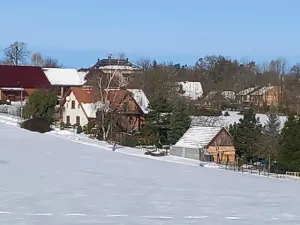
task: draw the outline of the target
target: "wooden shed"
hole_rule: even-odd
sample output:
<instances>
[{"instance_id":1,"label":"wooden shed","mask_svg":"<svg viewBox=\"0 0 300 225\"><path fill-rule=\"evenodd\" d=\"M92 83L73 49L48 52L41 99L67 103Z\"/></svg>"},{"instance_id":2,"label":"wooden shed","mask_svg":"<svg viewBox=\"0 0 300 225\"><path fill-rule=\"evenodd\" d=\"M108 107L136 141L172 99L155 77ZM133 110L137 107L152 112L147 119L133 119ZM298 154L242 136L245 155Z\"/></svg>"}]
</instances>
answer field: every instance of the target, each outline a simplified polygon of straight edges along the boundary
<instances>
[{"instance_id":1,"label":"wooden shed","mask_svg":"<svg viewBox=\"0 0 300 225\"><path fill-rule=\"evenodd\" d=\"M204 161L212 162L220 164L224 164L233 165L235 162L235 155L236 151L233 144L233 139L225 127L211 127L193 126L188 130L176 144L171 147L170 155L173 155L188 158Z\"/></svg>"}]
</instances>

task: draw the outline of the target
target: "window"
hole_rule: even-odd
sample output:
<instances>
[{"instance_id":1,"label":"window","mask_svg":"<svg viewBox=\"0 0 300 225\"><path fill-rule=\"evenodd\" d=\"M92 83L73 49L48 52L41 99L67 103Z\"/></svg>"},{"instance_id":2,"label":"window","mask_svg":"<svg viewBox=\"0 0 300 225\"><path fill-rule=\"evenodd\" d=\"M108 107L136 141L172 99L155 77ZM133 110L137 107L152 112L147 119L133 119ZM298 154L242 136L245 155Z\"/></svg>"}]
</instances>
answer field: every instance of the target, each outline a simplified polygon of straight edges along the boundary
<instances>
[{"instance_id":1,"label":"window","mask_svg":"<svg viewBox=\"0 0 300 225\"><path fill-rule=\"evenodd\" d=\"M70 123L70 116L66 116L66 123Z\"/></svg>"},{"instance_id":2,"label":"window","mask_svg":"<svg viewBox=\"0 0 300 225\"><path fill-rule=\"evenodd\" d=\"M124 102L123 105L123 110L124 112L128 112L129 110L129 103L128 102Z\"/></svg>"},{"instance_id":3,"label":"window","mask_svg":"<svg viewBox=\"0 0 300 225\"><path fill-rule=\"evenodd\" d=\"M71 108L74 109L75 109L75 103L74 99L71 103Z\"/></svg>"},{"instance_id":4,"label":"window","mask_svg":"<svg viewBox=\"0 0 300 225\"><path fill-rule=\"evenodd\" d=\"M76 125L80 125L80 116L76 116Z\"/></svg>"}]
</instances>

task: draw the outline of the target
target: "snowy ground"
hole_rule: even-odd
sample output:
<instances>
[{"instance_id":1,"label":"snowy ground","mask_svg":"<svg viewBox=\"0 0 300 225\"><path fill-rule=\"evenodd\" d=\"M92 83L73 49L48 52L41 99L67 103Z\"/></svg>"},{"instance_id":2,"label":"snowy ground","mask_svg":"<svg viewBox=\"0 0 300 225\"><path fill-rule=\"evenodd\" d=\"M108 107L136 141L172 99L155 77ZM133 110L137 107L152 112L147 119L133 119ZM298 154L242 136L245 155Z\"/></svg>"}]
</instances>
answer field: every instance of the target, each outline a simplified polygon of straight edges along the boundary
<instances>
[{"instance_id":1,"label":"snowy ground","mask_svg":"<svg viewBox=\"0 0 300 225\"><path fill-rule=\"evenodd\" d=\"M0 224L41 224L45 225L62 224L163 224L204 224L208 225L227 224L283 224L300 224L300 218L298 207L300 203L299 188L299 182L277 180L231 172L200 167L177 164L128 155L110 151L104 147L83 145L63 138L57 138L55 132L51 134L39 134L23 130L13 125L13 118L10 125L0 123L0 138L1 148L0 171L2 179L0 185Z\"/></svg>"},{"instance_id":2,"label":"snowy ground","mask_svg":"<svg viewBox=\"0 0 300 225\"><path fill-rule=\"evenodd\" d=\"M228 126L235 123L239 123L239 120L243 118L243 115L239 115L239 112L235 111L228 111L229 115L230 116L228 116L210 117L203 116L197 117L193 117L192 120L192 124L194 125L198 124L202 125L213 124L213 126L219 126L230 127ZM265 114L256 113L256 117L260 119L259 120L262 125L265 125L268 120L268 116ZM285 116L279 116L279 119L281 123L281 128L283 127L285 122L287 119L287 117ZM225 111L222 111L223 115L224 115Z\"/></svg>"}]
</instances>

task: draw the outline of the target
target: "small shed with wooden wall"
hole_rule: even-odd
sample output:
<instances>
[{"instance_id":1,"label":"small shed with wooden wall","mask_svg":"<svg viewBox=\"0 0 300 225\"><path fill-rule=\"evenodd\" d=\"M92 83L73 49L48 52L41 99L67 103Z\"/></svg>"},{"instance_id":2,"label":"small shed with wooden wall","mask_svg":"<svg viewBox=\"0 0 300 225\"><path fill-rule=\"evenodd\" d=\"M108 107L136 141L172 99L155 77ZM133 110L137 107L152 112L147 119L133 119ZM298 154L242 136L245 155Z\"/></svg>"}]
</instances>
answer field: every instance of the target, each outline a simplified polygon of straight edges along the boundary
<instances>
[{"instance_id":1,"label":"small shed with wooden wall","mask_svg":"<svg viewBox=\"0 0 300 225\"><path fill-rule=\"evenodd\" d=\"M193 126L185 133L175 145L171 146L170 154L176 156L198 160L212 162L220 164L234 165L235 161L235 155L236 151L233 144L233 139L227 129L223 127L211 127Z\"/></svg>"}]
</instances>

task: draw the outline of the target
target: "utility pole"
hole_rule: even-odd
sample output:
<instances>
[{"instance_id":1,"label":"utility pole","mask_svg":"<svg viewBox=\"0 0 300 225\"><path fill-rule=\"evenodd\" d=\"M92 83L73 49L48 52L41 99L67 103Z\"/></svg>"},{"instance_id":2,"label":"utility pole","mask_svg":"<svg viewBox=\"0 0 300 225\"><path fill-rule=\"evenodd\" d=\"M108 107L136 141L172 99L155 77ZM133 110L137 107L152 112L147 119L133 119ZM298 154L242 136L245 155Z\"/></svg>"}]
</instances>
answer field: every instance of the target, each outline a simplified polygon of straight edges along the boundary
<instances>
[{"instance_id":1,"label":"utility pole","mask_svg":"<svg viewBox=\"0 0 300 225\"><path fill-rule=\"evenodd\" d=\"M270 175L271 163L271 154L270 150L271 152L270 148L269 150L268 154L269 152L268 157L268 177Z\"/></svg>"},{"instance_id":2,"label":"utility pole","mask_svg":"<svg viewBox=\"0 0 300 225\"><path fill-rule=\"evenodd\" d=\"M21 85L21 119L23 119L23 89Z\"/></svg>"}]
</instances>

